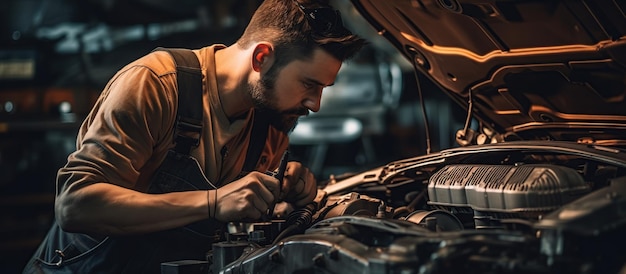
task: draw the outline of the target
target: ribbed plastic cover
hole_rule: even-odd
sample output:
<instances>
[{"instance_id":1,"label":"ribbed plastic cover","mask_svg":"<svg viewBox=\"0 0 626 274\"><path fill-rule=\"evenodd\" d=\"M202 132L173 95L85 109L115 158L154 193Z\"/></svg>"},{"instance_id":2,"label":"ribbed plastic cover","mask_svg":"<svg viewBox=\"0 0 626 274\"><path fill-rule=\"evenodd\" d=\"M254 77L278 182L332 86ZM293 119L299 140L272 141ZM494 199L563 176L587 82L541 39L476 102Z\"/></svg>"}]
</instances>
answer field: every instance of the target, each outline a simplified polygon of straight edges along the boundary
<instances>
[{"instance_id":1,"label":"ribbed plastic cover","mask_svg":"<svg viewBox=\"0 0 626 274\"><path fill-rule=\"evenodd\" d=\"M436 205L462 207L470 207L476 210L505 212L538 211L553 210L590 191L590 187L576 170L567 167L551 165L529 165L520 166L498 165L448 165L437 172L429 179L428 192L430 200L429 204Z\"/></svg>"}]
</instances>

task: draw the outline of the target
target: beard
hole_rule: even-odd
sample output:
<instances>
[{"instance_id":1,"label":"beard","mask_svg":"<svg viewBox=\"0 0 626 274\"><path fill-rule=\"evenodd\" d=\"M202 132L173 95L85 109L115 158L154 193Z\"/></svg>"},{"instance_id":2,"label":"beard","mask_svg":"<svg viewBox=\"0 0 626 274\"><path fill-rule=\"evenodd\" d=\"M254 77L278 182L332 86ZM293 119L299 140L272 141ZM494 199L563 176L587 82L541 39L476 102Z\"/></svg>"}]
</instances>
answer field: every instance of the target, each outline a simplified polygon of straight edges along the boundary
<instances>
[{"instance_id":1,"label":"beard","mask_svg":"<svg viewBox=\"0 0 626 274\"><path fill-rule=\"evenodd\" d=\"M250 92L254 106L257 112L268 119L271 126L272 126L278 130L288 134L294 129L300 116L305 116L309 114L308 108L303 107L282 111L279 110L276 104L277 100L275 92L275 83L278 70L276 66L272 66L265 74L261 75L261 79L250 86Z\"/></svg>"}]
</instances>

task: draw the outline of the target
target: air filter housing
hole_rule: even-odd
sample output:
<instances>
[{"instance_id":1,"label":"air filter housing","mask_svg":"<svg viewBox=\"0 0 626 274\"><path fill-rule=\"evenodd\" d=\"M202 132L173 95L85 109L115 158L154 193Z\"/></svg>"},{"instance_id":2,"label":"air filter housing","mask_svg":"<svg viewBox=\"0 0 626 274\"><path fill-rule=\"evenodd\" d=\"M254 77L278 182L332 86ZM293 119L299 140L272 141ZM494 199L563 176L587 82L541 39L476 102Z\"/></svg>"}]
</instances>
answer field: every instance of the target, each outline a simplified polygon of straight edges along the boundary
<instances>
[{"instance_id":1,"label":"air filter housing","mask_svg":"<svg viewBox=\"0 0 626 274\"><path fill-rule=\"evenodd\" d=\"M528 212L546 212L554 210L590 191L590 187L576 170L562 166L538 164L531 164L518 166L498 165L449 165L441 169L430 178L428 188L429 204L448 207L470 207L476 211L487 212L521 213Z\"/></svg>"}]
</instances>

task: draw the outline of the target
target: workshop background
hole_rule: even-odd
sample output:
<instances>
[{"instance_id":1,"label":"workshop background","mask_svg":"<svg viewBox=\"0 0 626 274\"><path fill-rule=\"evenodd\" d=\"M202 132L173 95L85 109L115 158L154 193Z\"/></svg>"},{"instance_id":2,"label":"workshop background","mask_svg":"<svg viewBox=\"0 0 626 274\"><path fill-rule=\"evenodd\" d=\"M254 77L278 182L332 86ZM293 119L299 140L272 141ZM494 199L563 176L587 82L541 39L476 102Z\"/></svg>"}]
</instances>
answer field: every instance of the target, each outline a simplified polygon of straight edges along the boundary
<instances>
[{"instance_id":1,"label":"workshop background","mask_svg":"<svg viewBox=\"0 0 626 274\"><path fill-rule=\"evenodd\" d=\"M109 78L124 65L158 47L198 48L215 43L232 44L243 31L251 15L262 0L233 0L227 1L187 0L3 0L0 5L0 205L3 213L0 219L0 273L19 273L53 221L53 207L56 171L64 164L67 156L75 148L75 135L80 124ZM354 59L343 65L334 86L325 89L321 111L301 120L292 135L291 152L293 158L308 165L320 181L336 176L362 171L396 160L426 153L425 123L418 93L418 84L424 95L432 152L454 146L454 132L463 126L465 113L420 74L417 79L410 64L401 56L358 15L348 0L330 1L340 10L346 25L353 31L369 40L369 45Z\"/></svg>"}]
</instances>

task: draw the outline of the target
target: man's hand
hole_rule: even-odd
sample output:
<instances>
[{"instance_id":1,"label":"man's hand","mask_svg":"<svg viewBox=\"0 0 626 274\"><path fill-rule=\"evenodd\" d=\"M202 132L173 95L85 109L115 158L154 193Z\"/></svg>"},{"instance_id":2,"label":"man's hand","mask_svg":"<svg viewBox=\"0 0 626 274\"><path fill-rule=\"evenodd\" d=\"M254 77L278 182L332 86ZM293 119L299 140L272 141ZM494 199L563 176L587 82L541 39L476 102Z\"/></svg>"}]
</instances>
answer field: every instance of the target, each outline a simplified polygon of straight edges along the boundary
<instances>
[{"instance_id":1,"label":"man's hand","mask_svg":"<svg viewBox=\"0 0 626 274\"><path fill-rule=\"evenodd\" d=\"M251 172L245 176L222 187L217 190L217 201L214 200L213 203L217 202L217 206L209 204L211 215L220 221L225 222L247 220L257 220L267 213L270 206L273 206L279 195L279 183L277 178L258 172ZM210 192L208 195L216 195Z\"/></svg>"},{"instance_id":2,"label":"man's hand","mask_svg":"<svg viewBox=\"0 0 626 274\"><path fill-rule=\"evenodd\" d=\"M300 207L312 202L316 195L317 191L317 183L313 173L311 173L309 169L305 167L299 162L289 162L287 166L282 184L282 190L281 197L285 201L297 207Z\"/></svg>"}]
</instances>

